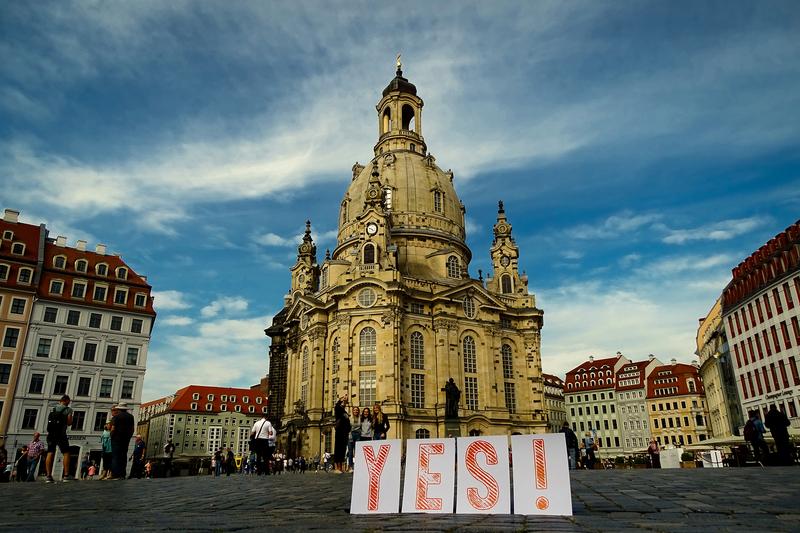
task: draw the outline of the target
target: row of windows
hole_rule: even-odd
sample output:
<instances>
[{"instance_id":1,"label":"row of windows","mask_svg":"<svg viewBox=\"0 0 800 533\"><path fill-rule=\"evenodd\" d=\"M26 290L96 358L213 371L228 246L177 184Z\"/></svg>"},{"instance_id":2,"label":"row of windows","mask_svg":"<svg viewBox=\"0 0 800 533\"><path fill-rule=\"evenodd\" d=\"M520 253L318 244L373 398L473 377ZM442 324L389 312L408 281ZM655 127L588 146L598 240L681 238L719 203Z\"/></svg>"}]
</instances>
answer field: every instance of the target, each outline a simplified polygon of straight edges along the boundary
<instances>
[{"instance_id":1,"label":"row of windows","mask_svg":"<svg viewBox=\"0 0 800 533\"><path fill-rule=\"evenodd\" d=\"M222 394L219 399L223 402L237 402L237 395L228 395ZM214 393L209 393L206 397L208 402L214 401L215 397ZM250 397L245 395L246 396L242 396L242 402L246 404L250 402ZM256 396L254 399L256 403L260 405L263 400L261 396ZM192 398L194 400L200 400L200 393L193 393Z\"/></svg>"},{"instance_id":2,"label":"row of windows","mask_svg":"<svg viewBox=\"0 0 800 533\"><path fill-rule=\"evenodd\" d=\"M82 320L82 312L78 310L67 310L65 321L67 325L81 326L85 325L91 328L100 329L103 324L103 314L91 312L86 315L87 317L85 324ZM48 323L57 323L58 319L59 309L54 307L46 307L43 314L42 321ZM108 329L115 331L122 331L124 323L128 322L123 316L111 316L108 325ZM143 319L131 318L128 324L131 333L142 333L144 323Z\"/></svg>"},{"instance_id":3,"label":"row of windows","mask_svg":"<svg viewBox=\"0 0 800 533\"><path fill-rule=\"evenodd\" d=\"M568 397L569 399L569 403L577 402L581 401L581 395L572 395ZM591 401L597 401L598 397L598 393L591 393ZM600 400L606 400L606 393L602 391L599 395ZM584 403L589 401L589 395L584 393L583 398ZM614 393L609 391L608 395L608 399L614 399Z\"/></svg>"},{"instance_id":4,"label":"row of windows","mask_svg":"<svg viewBox=\"0 0 800 533\"><path fill-rule=\"evenodd\" d=\"M577 432L580 431L582 435L585 431L592 432L593 428L591 422L586 424L582 421L578 423L574 422L572 424L572 429ZM609 448L611 447L611 437L605 437L605 446ZM614 436L614 445L619 448L620 442L619 437ZM597 441L601 446L603 442L602 437L597 437ZM617 429L616 424L616 420L614 420L614 429ZM605 429L608 430L608 425L606 420ZM599 429L599 425L595 425L594 428Z\"/></svg>"},{"instance_id":5,"label":"row of windows","mask_svg":"<svg viewBox=\"0 0 800 533\"><path fill-rule=\"evenodd\" d=\"M786 368L787 362L790 369L794 386L800 385L800 377L794 356L790 356L786 362L782 359L778 361L777 368L774 362L764 366L748 371L740 376L740 384L744 399L763 395L766 388L766 394L784 389L788 389L790 386ZM749 390L746 386L745 383L749 384ZM780 381L777 373L780 372ZM762 376L763 378L763 388L762 385Z\"/></svg>"},{"instance_id":6,"label":"row of windows","mask_svg":"<svg viewBox=\"0 0 800 533\"><path fill-rule=\"evenodd\" d=\"M46 428L37 428L39 410L34 408L24 409L22 421L21 429L28 430L43 430ZM74 431L81 431L85 430L86 411L78 410L73 410L73 422L71 428ZM97 432L102 432L110 414L105 412L97 412L95 415L92 431Z\"/></svg>"},{"instance_id":7,"label":"row of windows","mask_svg":"<svg viewBox=\"0 0 800 533\"><path fill-rule=\"evenodd\" d=\"M779 326L771 325L769 330L765 329L738 343L733 343L734 353L738 368L765 358L765 351L767 357L772 356L773 352L777 354L784 350L788 350L792 348L792 343L788 325L786 321L781 321ZM791 324L795 339L795 345L800 345L800 324L797 316L791 318ZM778 327L780 328L783 339L783 345L782 347L778 333ZM770 344L770 336L772 340L772 344Z\"/></svg>"},{"instance_id":8,"label":"row of windows","mask_svg":"<svg viewBox=\"0 0 800 533\"><path fill-rule=\"evenodd\" d=\"M73 360L76 355L77 341L68 339L63 339L59 353L59 359L64 360ZM38 341L35 357L47 358L51 357L52 348L54 339L46 337L40 337ZM98 355L98 343L85 341L83 346L83 350L81 359L86 362L93 362L97 361ZM117 364L120 346L107 343L103 360L107 364ZM140 351L140 347L127 347L125 364L129 366L137 366Z\"/></svg>"},{"instance_id":9,"label":"row of windows","mask_svg":"<svg viewBox=\"0 0 800 533\"><path fill-rule=\"evenodd\" d=\"M785 282L781 287L774 287L770 293L765 293L762 297L755 298L753 302L748 303L745 311L745 306L728 316L728 325L732 337L734 332L738 336L764 322L764 310L768 319L773 318L773 305L775 309L775 316L783 313L784 309L789 310L793 309L795 305L795 300L792 295L789 282ZM796 298L800 300L800 276L795 276L792 281L795 290Z\"/></svg>"},{"instance_id":10,"label":"row of windows","mask_svg":"<svg viewBox=\"0 0 800 533\"><path fill-rule=\"evenodd\" d=\"M72 298L79 299L85 299L88 294L88 282L80 280L73 280L69 293ZM103 303L108 303L109 287L104 285L94 284L92 294L92 301ZM129 288L115 287L113 295L113 303L117 305L126 305L128 301ZM56 295L63 295L66 284L64 280L60 279L54 279L50 281L49 293ZM143 308L147 305L147 293L137 292L134 297L134 306Z\"/></svg>"},{"instance_id":11,"label":"row of windows","mask_svg":"<svg viewBox=\"0 0 800 533\"><path fill-rule=\"evenodd\" d=\"M657 418L653 419L654 426L657 430L659 427L659 420L660 422L660 428L663 429L673 428L690 427L690 421L688 416L682 416L683 424L681 424L681 417ZM697 427L705 427L704 418L700 413L695 416L695 423Z\"/></svg>"},{"instance_id":12,"label":"row of windows","mask_svg":"<svg viewBox=\"0 0 800 533\"><path fill-rule=\"evenodd\" d=\"M19 267L16 279L17 283L23 285L30 285L33 277L33 269L28 267ZM0 263L0 281L7 281L11 273L11 266L5 263Z\"/></svg>"},{"instance_id":13,"label":"row of windows","mask_svg":"<svg viewBox=\"0 0 800 533\"><path fill-rule=\"evenodd\" d=\"M66 375L55 375L53 381L52 396L60 396L66 394L77 397L91 397L93 391L92 386L93 378L85 376L79 376L77 385L72 392L69 387L70 376ZM46 375L43 373L32 373L28 389L28 394L45 394L44 390ZM111 398L114 384L114 378L101 378L97 392L98 398ZM120 393L120 399L133 399L135 383L135 380L123 380Z\"/></svg>"},{"instance_id":14,"label":"row of windows","mask_svg":"<svg viewBox=\"0 0 800 533\"><path fill-rule=\"evenodd\" d=\"M205 411L213 411L213 403L205 403ZM251 413L255 413L256 407L250 404L247 408L247 412ZM196 402L192 402L190 405L191 410L195 411L198 410L198 405ZM238 413L242 411L242 406L237 403L234 407L234 411ZM220 404L220 411L227 411L228 409L227 404ZM265 406L261 408L262 413L267 413L267 407Z\"/></svg>"},{"instance_id":15,"label":"row of windows","mask_svg":"<svg viewBox=\"0 0 800 533\"><path fill-rule=\"evenodd\" d=\"M593 408L593 412L596 416L600 414L600 410L598 406L594 404ZM577 411L577 416L583 416L584 412L583 407L578 406ZM586 406L586 415L592 415L592 406ZM603 414L608 414L608 409L606 404L601 405ZM615 415L615 405L610 403L610 412ZM576 416L576 411L575 407L571 407L570 410L571 416Z\"/></svg>"},{"instance_id":16,"label":"row of windows","mask_svg":"<svg viewBox=\"0 0 800 533\"><path fill-rule=\"evenodd\" d=\"M679 401L673 401L671 406L669 402L656 404L654 403L651 404L651 409L654 413L656 410L661 411L673 409L674 410L678 410ZM705 403L703 399L699 405L697 400L692 400L692 408L696 408L700 406L704 407ZM681 400L680 403L680 409L687 409L687 404L685 400Z\"/></svg>"},{"instance_id":17,"label":"row of windows","mask_svg":"<svg viewBox=\"0 0 800 533\"><path fill-rule=\"evenodd\" d=\"M53 266L57 269L64 270L67 266L67 257L64 255L58 255L53 258ZM88 269L88 262L84 259L77 259L74 263L74 268L76 272L87 273ZM108 272L108 263L97 263L94 268L95 272L98 276L107 276ZM115 274L118 279L126 280L128 276L128 269L125 267L117 267L115 270Z\"/></svg>"},{"instance_id":18,"label":"row of windows","mask_svg":"<svg viewBox=\"0 0 800 533\"><path fill-rule=\"evenodd\" d=\"M628 431L628 429L632 430L636 429L637 430L648 429L648 424L647 420L633 420L629 422L627 421L623 421L623 429Z\"/></svg>"}]
</instances>

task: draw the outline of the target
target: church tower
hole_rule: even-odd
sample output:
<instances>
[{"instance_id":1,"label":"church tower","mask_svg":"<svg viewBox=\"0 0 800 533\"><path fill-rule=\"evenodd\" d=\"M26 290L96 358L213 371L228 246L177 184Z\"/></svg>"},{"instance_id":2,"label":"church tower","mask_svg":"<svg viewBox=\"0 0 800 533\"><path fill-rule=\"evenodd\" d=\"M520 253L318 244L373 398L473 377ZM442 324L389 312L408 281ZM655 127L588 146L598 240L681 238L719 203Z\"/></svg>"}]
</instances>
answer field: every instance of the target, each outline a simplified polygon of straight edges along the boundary
<instances>
[{"instance_id":1,"label":"church tower","mask_svg":"<svg viewBox=\"0 0 800 533\"><path fill-rule=\"evenodd\" d=\"M494 241L490 253L494 272L485 284L469 274L472 253L466 243L465 208L455 192L453 171L440 168L422 136L422 100L403 74L399 59L396 72L376 106L379 135L369 162L353 164L351 181L341 200L336 247L318 266L309 223L300 247L285 305L266 332L272 339L270 350L270 412L288 454L312 456L332 450L332 410L337 397L344 395L361 408L380 404L392 423L388 438L445 437L445 384L451 377L462 392L457 421L448 420L447 432L465 435L545 432L546 425L541 372L540 335L544 315L527 289L527 277L518 272L519 253L501 202L494 230Z\"/></svg>"}]
</instances>

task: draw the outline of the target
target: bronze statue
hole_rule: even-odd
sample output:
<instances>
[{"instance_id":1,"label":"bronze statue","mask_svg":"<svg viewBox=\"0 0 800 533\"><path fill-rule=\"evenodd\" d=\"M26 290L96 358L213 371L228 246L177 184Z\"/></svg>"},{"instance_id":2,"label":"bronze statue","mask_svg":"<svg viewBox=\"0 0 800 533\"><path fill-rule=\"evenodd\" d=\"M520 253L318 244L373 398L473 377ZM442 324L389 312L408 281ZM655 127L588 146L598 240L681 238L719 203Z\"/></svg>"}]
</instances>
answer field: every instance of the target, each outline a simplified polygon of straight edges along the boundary
<instances>
[{"instance_id":1,"label":"bronze statue","mask_svg":"<svg viewBox=\"0 0 800 533\"><path fill-rule=\"evenodd\" d=\"M443 389L446 395L446 403L445 418L458 418L458 406L461 392L456 385L453 378L450 378Z\"/></svg>"}]
</instances>

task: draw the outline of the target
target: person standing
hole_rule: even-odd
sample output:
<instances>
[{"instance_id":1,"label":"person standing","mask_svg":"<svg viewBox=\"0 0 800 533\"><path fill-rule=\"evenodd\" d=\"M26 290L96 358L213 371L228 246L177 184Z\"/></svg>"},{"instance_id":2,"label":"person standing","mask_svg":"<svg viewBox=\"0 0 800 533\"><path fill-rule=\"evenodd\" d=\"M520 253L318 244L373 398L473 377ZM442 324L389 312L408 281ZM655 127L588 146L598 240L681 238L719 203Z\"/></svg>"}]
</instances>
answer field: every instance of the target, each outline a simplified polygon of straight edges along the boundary
<instances>
[{"instance_id":1,"label":"person standing","mask_svg":"<svg viewBox=\"0 0 800 533\"><path fill-rule=\"evenodd\" d=\"M171 477L172 464L175 448L171 438L167 442L164 446L164 453L165 477Z\"/></svg>"},{"instance_id":2,"label":"person standing","mask_svg":"<svg viewBox=\"0 0 800 533\"><path fill-rule=\"evenodd\" d=\"M340 474L344 473L344 462L348 441L350 435L351 425L347 412L347 408L348 400L346 396L342 396L338 400L334 408L334 416L335 420L334 427L334 452L333 456L334 466L334 473Z\"/></svg>"},{"instance_id":3,"label":"person standing","mask_svg":"<svg viewBox=\"0 0 800 533\"><path fill-rule=\"evenodd\" d=\"M257 457L257 471L258 475L270 473L273 447L269 444L275 439L275 431L265 413L260 420L256 421L251 430L251 442Z\"/></svg>"},{"instance_id":4,"label":"person standing","mask_svg":"<svg viewBox=\"0 0 800 533\"><path fill-rule=\"evenodd\" d=\"M14 471L15 475L14 477L15 481L20 482L24 482L27 478L28 466L28 445L23 445L19 453L19 456L16 461L14 467Z\"/></svg>"},{"instance_id":5,"label":"person standing","mask_svg":"<svg viewBox=\"0 0 800 533\"><path fill-rule=\"evenodd\" d=\"M382 411L380 403L375 403L373 409L373 440L386 440L390 426L388 418Z\"/></svg>"},{"instance_id":6,"label":"person standing","mask_svg":"<svg viewBox=\"0 0 800 533\"><path fill-rule=\"evenodd\" d=\"M227 450L226 461L226 476L228 477L234 472L236 468L235 463L235 458L234 454L228 446Z\"/></svg>"},{"instance_id":7,"label":"person standing","mask_svg":"<svg viewBox=\"0 0 800 533\"><path fill-rule=\"evenodd\" d=\"M46 482L50 483L54 482L52 475L56 449L60 450L63 456L63 471L62 482L74 481L74 477L69 476L70 468L70 463L69 442L67 434L67 428L73 423L73 412L69 405L71 400L69 396L65 394L61 398L59 404L50 413L48 417L47 428L47 445L46 468L47 475Z\"/></svg>"},{"instance_id":8,"label":"person standing","mask_svg":"<svg viewBox=\"0 0 800 533\"><path fill-rule=\"evenodd\" d=\"M146 448L146 444L141 435L137 434L135 437L133 452L131 457L132 461L132 465L129 479L134 477L138 479L142 478L144 474L144 461Z\"/></svg>"},{"instance_id":9,"label":"person standing","mask_svg":"<svg viewBox=\"0 0 800 533\"><path fill-rule=\"evenodd\" d=\"M349 471L352 472L354 465L354 461L355 443L360 440L361 431L361 427L359 423L360 409L356 406L352 406L352 414L351 429L348 444L348 459Z\"/></svg>"},{"instance_id":10,"label":"person standing","mask_svg":"<svg viewBox=\"0 0 800 533\"><path fill-rule=\"evenodd\" d=\"M649 454L651 468L659 469L661 468L660 461L660 448L655 438L652 438L648 447L648 456Z\"/></svg>"},{"instance_id":11,"label":"person standing","mask_svg":"<svg viewBox=\"0 0 800 533\"><path fill-rule=\"evenodd\" d=\"M764 439L765 427L759 416L758 411L754 410L749 412L749 419L745 426L743 431L745 440L751 443L753 450L754 460L761 463L769 453L769 447Z\"/></svg>"},{"instance_id":12,"label":"person standing","mask_svg":"<svg viewBox=\"0 0 800 533\"><path fill-rule=\"evenodd\" d=\"M106 479L112 476L112 454L111 431L111 424L110 421L105 424L100 440L101 440L102 454L102 472L99 479L102 480Z\"/></svg>"},{"instance_id":13,"label":"person standing","mask_svg":"<svg viewBox=\"0 0 800 533\"><path fill-rule=\"evenodd\" d=\"M596 448L596 444L591 432L587 430L583 439L582 446L584 448L586 455L586 469L594 469L596 459L595 454Z\"/></svg>"},{"instance_id":14,"label":"person standing","mask_svg":"<svg viewBox=\"0 0 800 533\"><path fill-rule=\"evenodd\" d=\"M764 425L769 429L774 439L779 463L784 466L791 466L793 463L790 440L788 430L790 423L788 418L783 412L778 410L775 404L772 404L765 417Z\"/></svg>"},{"instance_id":15,"label":"person standing","mask_svg":"<svg viewBox=\"0 0 800 533\"><path fill-rule=\"evenodd\" d=\"M573 430L569 427L569 423L565 421L562 425L560 432L564 434L566 444L569 467L572 471L577 468L577 456L579 448L579 442L577 437Z\"/></svg>"},{"instance_id":16,"label":"person standing","mask_svg":"<svg viewBox=\"0 0 800 533\"><path fill-rule=\"evenodd\" d=\"M45 444L40 439L40 432L34 432L33 439L28 445L28 474L26 480L32 482L36 480L37 471L39 468L42 455L46 450Z\"/></svg>"},{"instance_id":17,"label":"person standing","mask_svg":"<svg viewBox=\"0 0 800 533\"><path fill-rule=\"evenodd\" d=\"M128 406L123 402L112 407L111 434L112 456L112 476L105 479L110 480L124 480L126 476L127 466L127 453L130 441L134 433L134 418L128 411Z\"/></svg>"},{"instance_id":18,"label":"person standing","mask_svg":"<svg viewBox=\"0 0 800 533\"><path fill-rule=\"evenodd\" d=\"M361 414L360 421L361 430L360 441L367 441L373 439L373 428L371 412L369 407L364 407Z\"/></svg>"},{"instance_id":19,"label":"person standing","mask_svg":"<svg viewBox=\"0 0 800 533\"><path fill-rule=\"evenodd\" d=\"M8 482L8 476L6 475L8 455L4 443L0 443L0 482Z\"/></svg>"}]
</instances>

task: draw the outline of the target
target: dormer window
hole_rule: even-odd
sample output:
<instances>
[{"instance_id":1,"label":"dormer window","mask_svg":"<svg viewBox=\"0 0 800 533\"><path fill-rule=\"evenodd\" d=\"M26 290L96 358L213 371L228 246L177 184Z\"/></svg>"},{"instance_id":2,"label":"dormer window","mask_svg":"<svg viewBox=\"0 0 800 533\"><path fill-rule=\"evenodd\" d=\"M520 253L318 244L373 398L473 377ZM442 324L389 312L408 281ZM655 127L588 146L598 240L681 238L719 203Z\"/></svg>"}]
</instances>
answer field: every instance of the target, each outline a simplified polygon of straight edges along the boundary
<instances>
[{"instance_id":1,"label":"dormer window","mask_svg":"<svg viewBox=\"0 0 800 533\"><path fill-rule=\"evenodd\" d=\"M96 270L97 275L102 276L106 276L108 271L108 265L104 263L99 263L101 264L97 264L95 268Z\"/></svg>"},{"instance_id":2,"label":"dormer window","mask_svg":"<svg viewBox=\"0 0 800 533\"><path fill-rule=\"evenodd\" d=\"M192 397L194 401L195 400L199 400L200 395L198 394L200 393L193 393Z\"/></svg>"},{"instance_id":3,"label":"dormer window","mask_svg":"<svg viewBox=\"0 0 800 533\"><path fill-rule=\"evenodd\" d=\"M114 303L117 304L122 305L126 304L128 292L127 289L123 289L117 288L114 294Z\"/></svg>"},{"instance_id":4,"label":"dormer window","mask_svg":"<svg viewBox=\"0 0 800 533\"><path fill-rule=\"evenodd\" d=\"M127 279L128 273L128 269L123 267L119 267L116 271L116 275L118 279Z\"/></svg>"},{"instance_id":5,"label":"dormer window","mask_svg":"<svg viewBox=\"0 0 800 533\"><path fill-rule=\"evenodd\" d=\"M53 264L55 268L60 269L64 269L66 266L66 257L64 256L57 256L53 258Z\"/></svg>"},{"instance_id":6,"label":"dormer window","mask_svg":"<svg viewBox=\"0 0 800 533\"><path fill-rule=\"evenodd\" d=\"M145 307L146 305L146 295L143 293L136 293L135 298L134 305L138 307Z\"/></svg>"},{"instance_id":7,"label":"dormer window","mask_svg":"<svg viewBox=\"0 0 800 533\"><path fill-rule=\"evenodd\" d=\"M87 266L88 264L86 260L77 260L75 263L75 270L79 272L86 272L87 270Z\"/></svg>"},{"instance_id":8,"label":"dormer window","mask_svg":"<svg viewBox=\"0 0 800 533\"><path fill-rule=\"evenodd\" d=\"M24 255L25 249L25 244L21 243L14 243L12 246L11 250L12 254L19 255Z\"/></svg>"},{"instance_id":9,"label":"dormer window","mask_svg":"<svg viewBox=\"0 0 800 533\"><path fill-rule=\"evenodd\" d=\"M63 290L63 281L61 280L51 280L50 284L50 288L49 292L52 294L62 294Z\"/></svg>"},{"instance_id":10,"label":"dormer window","mask_svg":"<svg viewBox=\"0 0 800 533\"><path fill-rule=\"evenodd\" d=\"M6 230L3 234L3 239L6 240L13 240L14 235L13 232L14 231Z\"/></svg>"},{"instance_id":11,"label":"dormer window","mask_svg":"<svg viewBox=\"0 0 800 533\"><path fill-rule=\"evenodd\" d=\"M207 396L207 400L209 401L213 401L214 399L214 394L208 394Z\"/></svg>"},{"instance_id":12,"label":"dormer window","mask_svg":"<svg viewBox=\"0 0 800 533\"><path fill-rule=\"evenodd\" d=\"M86 293L86 282L78 282L73 282L71 296L74 298L84 298Z\"/></svg>"}]
</instances>

